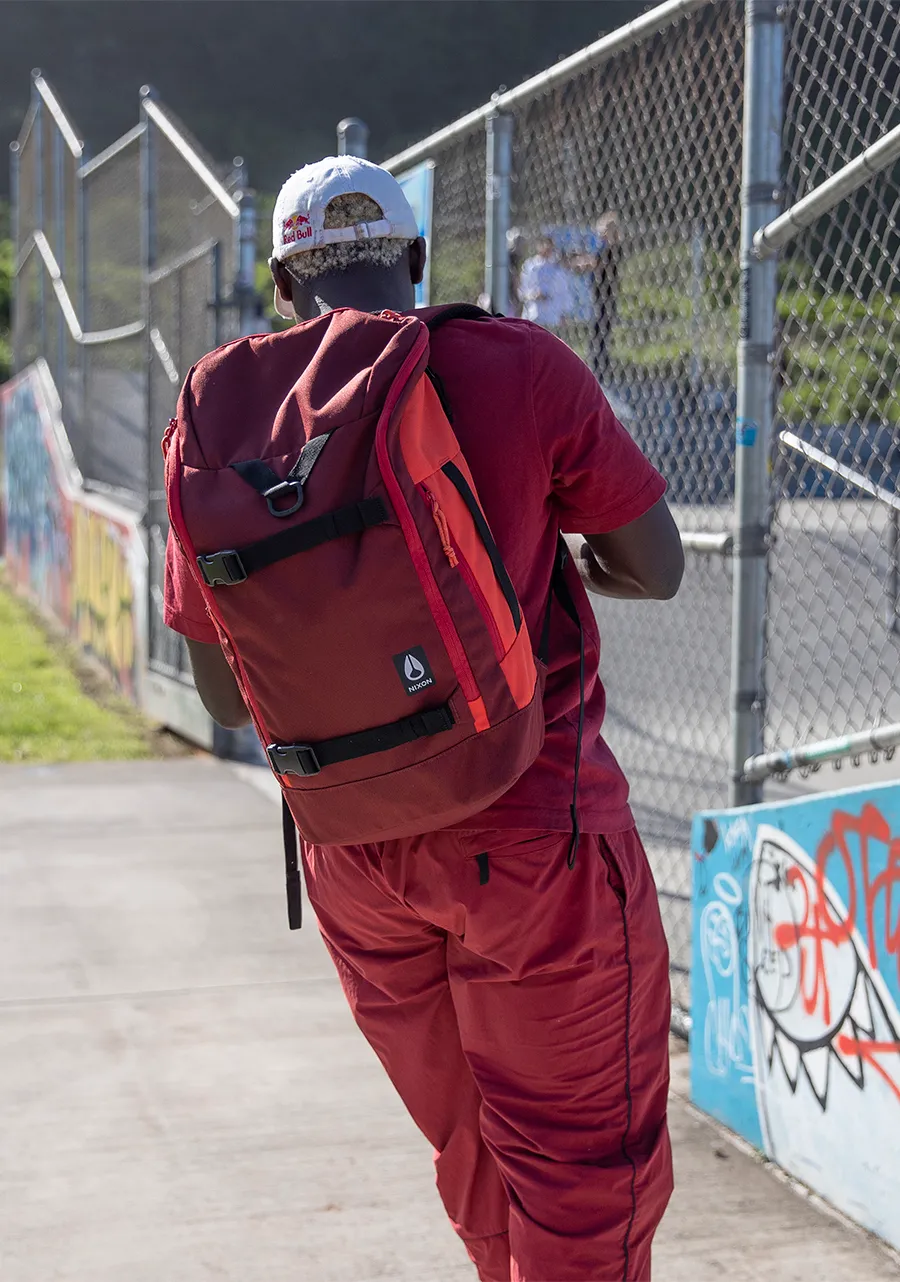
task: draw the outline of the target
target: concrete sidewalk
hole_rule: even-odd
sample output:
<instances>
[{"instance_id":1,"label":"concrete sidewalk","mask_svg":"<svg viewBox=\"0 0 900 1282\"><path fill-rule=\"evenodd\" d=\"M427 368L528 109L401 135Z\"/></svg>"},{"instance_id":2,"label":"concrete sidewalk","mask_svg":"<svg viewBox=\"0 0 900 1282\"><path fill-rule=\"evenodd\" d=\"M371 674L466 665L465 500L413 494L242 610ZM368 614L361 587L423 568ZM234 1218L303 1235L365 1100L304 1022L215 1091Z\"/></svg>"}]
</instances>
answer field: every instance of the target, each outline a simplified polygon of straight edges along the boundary
<instances>
[{"instance_id":1,"label":"concrete sidewalk","mask_svg":"<svg viewBox=\"0 0 900 1282\"><path fill-rule=\"evenodd\" d=\"M472 1272L434 1193L430 1154L351 1021L311 917L298 936L286 930L278 812L265 794L226 764L198 758L154 763L0 769L0 1279L18 1282L471 1282ZM879 1282L900 1277L893 1261L869 1240L819 1212L700 1119L676 1096L671 1104L678 1187L657 1243L655 1282Z\"/></svg>"}]
</instances>

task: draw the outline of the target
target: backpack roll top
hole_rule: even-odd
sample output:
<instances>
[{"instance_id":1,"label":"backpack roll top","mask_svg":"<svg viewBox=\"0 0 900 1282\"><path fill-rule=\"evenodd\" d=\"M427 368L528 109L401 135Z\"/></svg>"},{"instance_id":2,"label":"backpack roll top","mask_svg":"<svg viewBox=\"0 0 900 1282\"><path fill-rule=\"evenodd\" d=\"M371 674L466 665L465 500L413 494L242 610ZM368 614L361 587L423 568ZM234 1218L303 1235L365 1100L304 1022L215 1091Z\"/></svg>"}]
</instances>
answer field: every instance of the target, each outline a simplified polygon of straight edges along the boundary
<instances>
[{"instance_id":1,"label":"backpack roll top","mask_svg":"<svg viewBox=\"0 0 900 1282\"><path fill-rule=\"evenodd\" d=\"M419 319L341 311L262 340L243 340L204 359L185 384L166 462L171 525L194 572L255 725L302 836L313 842L345 844L414 835L466 819L503 794L535 758L543 740L542 684L518 601L489 530L468 466L427 371L429 332Z\"/></svg>"}]
</instances>

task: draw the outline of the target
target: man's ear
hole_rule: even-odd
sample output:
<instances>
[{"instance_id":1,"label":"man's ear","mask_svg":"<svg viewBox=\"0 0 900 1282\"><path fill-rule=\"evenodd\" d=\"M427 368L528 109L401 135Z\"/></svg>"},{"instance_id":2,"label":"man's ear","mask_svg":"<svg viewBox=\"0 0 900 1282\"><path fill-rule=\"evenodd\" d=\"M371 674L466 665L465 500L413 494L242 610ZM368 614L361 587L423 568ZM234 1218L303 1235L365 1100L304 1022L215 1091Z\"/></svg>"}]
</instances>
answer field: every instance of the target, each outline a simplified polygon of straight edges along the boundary
<instances>
[{"instance_id":1,"label":"man's ear","mask_svg":"<svg viewBox=\"0 0 900 1282\"><path fill-rule=\"evenodd\" d=\"M427 249L424 237L419 237L409 246L409 262L411 283L415 286L421 284L424 278L427 259Z\"/></svg>"},{"instance_id":2,"label":"man's ear","mask_svg":"<svg viewBox=\"0 0 900 1282\"><path fill-rule=\"evenodd\" d=\"M288 305L292 305L292 279L283 264L275 258L271 258L268 263L271 275L279 295Z\"/></svg>"}]
</instances>

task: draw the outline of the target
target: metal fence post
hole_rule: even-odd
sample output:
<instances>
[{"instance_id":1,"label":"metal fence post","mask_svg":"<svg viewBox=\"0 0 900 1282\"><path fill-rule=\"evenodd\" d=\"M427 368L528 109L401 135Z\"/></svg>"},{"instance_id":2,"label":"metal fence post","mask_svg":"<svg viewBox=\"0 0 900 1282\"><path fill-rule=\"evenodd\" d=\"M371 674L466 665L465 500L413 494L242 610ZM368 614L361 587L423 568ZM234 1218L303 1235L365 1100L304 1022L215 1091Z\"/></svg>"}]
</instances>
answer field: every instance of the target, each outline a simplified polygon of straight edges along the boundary
<instances>
[{"instance_id":1,"label":"metal fence post","mask_svg":"<svg viewBox=\"0 0 900 1282\"><path fill-rule=\"evenodd\" d=\"M157 245L156 210L156 142L153 123L146 109L146 102L155 98L155 91L148 85L140 89L142 122L145 128L140 140L140 180L142 291L142 317L145 328L145 426L147 503L146 516L148 528L157 523L155 511L164 497L153 483L158 472L157 461L159 451L153 438L153 367L154 351L151 336L151 297L150 274L156 264Z\"/></svg>"},{"instance_id":2,"label":"metal fence post","mask_svg":"<svg viewBox=\"0 0 900 1282\"><path fill-rule=\"evenodd\" d=\"M886 614L886 625L889 631L896 635L898 631L898 606L900 606L900 562L897 557L900 552L900 514L894 506L888 510L886 530L886 547L888 558Z\"/></svg>"},{"instance_id":3,"label":"metal fence post","mask_svg":"<svg viewBox=\"0 0 900 1282\"><path fill-rule=\"evenodd\" d=\"M19 258L21 250L21 228L19 202L19 173L21 157L19 142L15 141L10 144L10 182L11 228L14 258L13 263L11 307L12 368L17 373L21 366L21 298Z\"/></svg>"},{"instance_id":4,"label":"metal fence post","mask_svg":"<svg viewBox=\"0 0 900 1282\"><path fill-rule=\"evenodd\" d=\"M369 128L360 118L350 117L340 121L337 127L337 133L338 155L349 155L364 159L367 159Z\"/></svg>"},{"instance_id":5,"label":"metal fence post","mask_svg":"<svg viewBox=\"0 0 900 1282\"><path fill-rule=\"evenodd\" d=\"M765 707L765 630L767 591L768 513L768 467L773 415L773 355L775 343L777 265L774 259L762 261L753 252L753 234L779 213L783 98L784 14L780 0L747 0L743 144L740 319L738 356L733 583L734 587L731 669L731 805L751 804L762 799L762 784L743 781L743 766L747 758L762 751Z\"/></svg>"},{"instance_id":6,"label":"metal fence post","mask_svg":"<svg viewBox=\"0 0 900 1282\"><path fill-rule=\"evenodd\" d=\"M508 232L510 227L510 191L512 160L513 116L495 110L486 118L486 209L485 232L485 293L489 300L490 311L505 314L509 312L510 292Z\"/></svg>"},{"instance_id":7,"label":"metal fence post","mask_svg":"<svg viewBox=\"0 0 900 1282\"><path fill-rule=\"evenodd\" d=\"M82 168L90 159L89 150L85 144L75 176L75 249L77 256L77 268L78 286L77 302L79 319L83 332L88 332L90 328L88 301L89 297L88 280L88 243L87 198ZM88 421L88 393L89 361L87 345L81 344L78 349L77 358L79 371L80 399L79 413L81 426L81 435L87 459L91 459L92 439L91 425Z\"/></svg>"},{"instance_id":8,"label":"metal fence post","mask_svg":"<svg viewBox=\"0 0 900 1282\"><path fill-rule=\"evenodd\" d=\"M240 210L238 229L238 275L236 287L239 309L239 336L257 333L260 327L257 305L257 294L255 281L257 229L255 192L245 187L238 195Z\"/></svg>"},{"instance_id":9,"label":"metal fence post","mask_svg":"<svg viewBox=\"0 0 900 1282\"><path fill-rule=\"evenodd\" d=\"M44 167L43 104L34 82L41 76L40 68L34 68L32 72L32 101L35 112L33 130L35 157L34 230L44 230ZM39 313L37 330L40 335L40 355L45 355L47 348L45 270L41 260L38 264L37 301Z\"/></svg>"},{"instance_id":10,"label":"metal fence post","mask_svg":"<svg viewBox=\"0 0 900 1282\"><path fill-rule=\"evenodd\" d=\"M55 243L53 247L57 262L64 281L66 272L65 251L66 246L64 178L63 138L58 126L54 122L52 161L54 189L53 198L55 233ZM63 407L64 421L69 405L66 363L66 325L62 311L57 304L56 353L54 379Z\"/></svg>"}]
</instances>

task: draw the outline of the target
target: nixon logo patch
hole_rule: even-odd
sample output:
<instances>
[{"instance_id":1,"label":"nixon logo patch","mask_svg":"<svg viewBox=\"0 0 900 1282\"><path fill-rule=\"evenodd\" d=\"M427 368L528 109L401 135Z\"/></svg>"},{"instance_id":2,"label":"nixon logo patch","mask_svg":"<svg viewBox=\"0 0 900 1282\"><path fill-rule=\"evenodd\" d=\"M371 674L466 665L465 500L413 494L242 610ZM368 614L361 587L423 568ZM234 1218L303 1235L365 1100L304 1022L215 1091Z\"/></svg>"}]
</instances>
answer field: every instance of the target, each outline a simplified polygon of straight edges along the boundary
<instances>
[{"instance_id":1,"label":"nixon logo patch","mask_svg":"<svg viewBox=\"0 0 900 1282\"><path fill-rule=\"evenodd\" d=\"M430 686L435 684L434 677L423 649L417 646L392 657L393 661L407 694L413 695Z\"/></svg>"}]
</instances>

